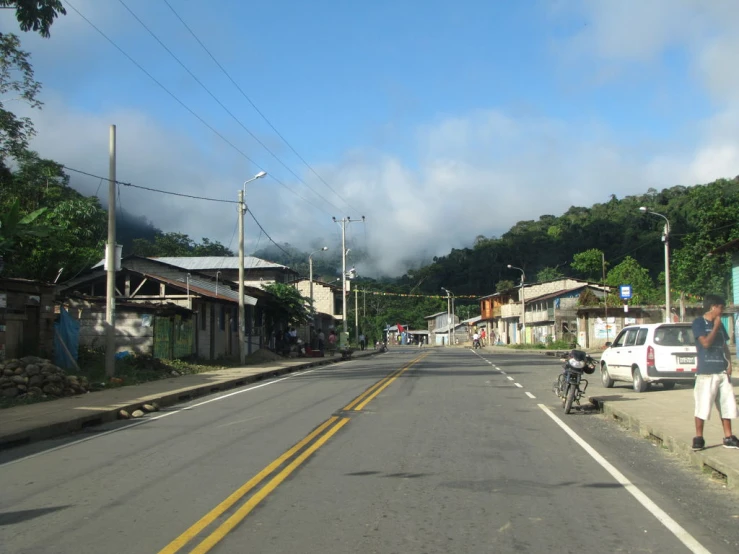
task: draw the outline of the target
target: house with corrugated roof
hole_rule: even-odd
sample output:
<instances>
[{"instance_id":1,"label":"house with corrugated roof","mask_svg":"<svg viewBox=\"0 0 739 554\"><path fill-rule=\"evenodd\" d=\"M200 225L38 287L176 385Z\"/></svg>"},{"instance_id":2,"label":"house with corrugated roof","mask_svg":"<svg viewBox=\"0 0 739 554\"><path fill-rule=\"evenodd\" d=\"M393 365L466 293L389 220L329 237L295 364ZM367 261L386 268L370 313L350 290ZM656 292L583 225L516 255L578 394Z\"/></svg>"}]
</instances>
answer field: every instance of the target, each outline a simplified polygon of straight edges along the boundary
<instances>
[{"instance_id":1,"label":"house with corrugated roof","mask_svg":"<svg viewBox=\"0 0 739 554\"><path fill-rule=\"evenodd\" d=\"M154 343L160 332L162 342L166 336L177 334L182 343L177 350L179 357L192 355L205 359L238 356L238 284L213 267L213 262L189 265L184 262L185 258L147 258L133 255L121 259L121 269L116 274L116 301L123 304L170 305L184 308L187 312L178 311L177 323L154 317L153 322L143 319L153 324ZM244 299L245 305L246 355L268 345L271 341L269 308L272 296L260 287L246 286ZM91 299L104 299L106 292L106 272L101 262L86 273L60 286L57 291L61 296ZM274 267L254 263L252 268L267 271L265 277L284 274L284 266ZM117 336L117 352L130 350L125 331ZM211 268L200 271L196 267Z\"/></svg>"}]
</instances>

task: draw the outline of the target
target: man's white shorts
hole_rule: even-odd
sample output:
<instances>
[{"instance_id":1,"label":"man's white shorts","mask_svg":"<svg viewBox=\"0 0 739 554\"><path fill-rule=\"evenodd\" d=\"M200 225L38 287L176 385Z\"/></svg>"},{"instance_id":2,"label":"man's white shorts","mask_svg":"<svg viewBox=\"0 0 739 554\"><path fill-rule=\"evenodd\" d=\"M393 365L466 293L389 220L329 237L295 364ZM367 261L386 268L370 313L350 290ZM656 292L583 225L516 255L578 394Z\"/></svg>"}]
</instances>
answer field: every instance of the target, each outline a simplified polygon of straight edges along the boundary
<instances>
[{"instance_id":1,"label":"man's white shorts","mask_svg":"<svg viewBox=\"0 0 739 554\"><path fill-rule=\"evenodd\" d=\"M733 419L737 418L737 406L732 384L728 376L725 372L720 374L696 375L694 391L695 407L695 417L705 420L709 420L714 402L719 413L722 419Z\"/></svg>"}]
</instances>

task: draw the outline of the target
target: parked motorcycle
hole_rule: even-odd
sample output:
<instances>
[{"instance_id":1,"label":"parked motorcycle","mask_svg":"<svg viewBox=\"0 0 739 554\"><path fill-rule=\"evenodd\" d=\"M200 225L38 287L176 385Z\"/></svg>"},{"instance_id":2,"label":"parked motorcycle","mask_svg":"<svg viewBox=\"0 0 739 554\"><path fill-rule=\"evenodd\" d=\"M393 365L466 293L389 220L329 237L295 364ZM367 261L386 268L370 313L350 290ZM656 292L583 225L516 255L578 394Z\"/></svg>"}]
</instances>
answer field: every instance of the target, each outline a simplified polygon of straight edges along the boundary
<instances>
[{"instance_id":1,"label":"parked motorcycle","mask_svg":"<svg viewBox=\"0 0 739 554\"><path fill-rule=\"evenodd\" d=\"M473 347L474 349L478 349L481 348L481 343L479 339L475 339L474 341L473 339Z\"/></svg>"},{"instance_id":2,"label":"parked motorcycle","mask_svg":"<svg viewBox=\"0 0 739 554\"><path fill-rule=\"evenodd\" d=\"M561 398L565 413L569 415L574 401L580 405L580 399L587 389L588 383L587 379L583 379L583 374L590 374L594 373L596 366L596 361L582 350L571 350L566 357L562 359L563 365L563 372L559 375L557 380L554 384L554 392Z\"/></svg>"}]
</instances>

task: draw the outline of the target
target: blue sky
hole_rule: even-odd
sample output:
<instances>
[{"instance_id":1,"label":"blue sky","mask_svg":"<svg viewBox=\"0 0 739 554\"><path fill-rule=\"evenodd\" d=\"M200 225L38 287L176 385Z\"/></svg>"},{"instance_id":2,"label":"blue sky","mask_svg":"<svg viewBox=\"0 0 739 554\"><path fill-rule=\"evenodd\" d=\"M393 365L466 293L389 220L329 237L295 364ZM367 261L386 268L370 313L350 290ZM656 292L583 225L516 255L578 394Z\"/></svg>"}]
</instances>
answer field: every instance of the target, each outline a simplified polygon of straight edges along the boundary
<instances>
[{"instance_id":1,"label":"blue sky","mask_svg":"<svg viewBox=\"0 0 739 554\"><path fill-rule=\"evenodd\" d=\"M240 121L233 120L142 27L118 0L75 0L71 3L174 94L253 161L248 161L179 105L72 10L53 26L50 40L23 34L23 46L32 53L37 78L44 83L45 111L32 114L39 133L34 145L45 156L96 174L107 174L107 125L118 125L119 179L137 184L222 198L234 198L241 182L263 168L271 177L249 186L249 206L275 240L306 246L338 242L331 215L368 216L366 232L355 232L357 245L369 248L376 258L364 271L398 274L419 251L431 257L471 243L477 234L498 235L520 220L606 200L611 193L621 196L679 184L690 185L739 174L739 85L733 66L739 54L739 4L730 0L654 0L648 3L603 0L441 1L406 0L366 2L276 0L272 2L168 0L170 4L276 128L334 191L313 174L226 78L162 0L124 0L126 4ZM125 209L145 216L164 229L231 242L235 220L231 206L194 202L123 188L121 201ZM99 180L76 177L74 185L90 195L98 188ZM254 223L247 224L247 248L256 248ZM0 14L0 29L16 28L8 12ZM245 126L280 159L270 154L240 126Z\"/></svg>"}]
</instances>

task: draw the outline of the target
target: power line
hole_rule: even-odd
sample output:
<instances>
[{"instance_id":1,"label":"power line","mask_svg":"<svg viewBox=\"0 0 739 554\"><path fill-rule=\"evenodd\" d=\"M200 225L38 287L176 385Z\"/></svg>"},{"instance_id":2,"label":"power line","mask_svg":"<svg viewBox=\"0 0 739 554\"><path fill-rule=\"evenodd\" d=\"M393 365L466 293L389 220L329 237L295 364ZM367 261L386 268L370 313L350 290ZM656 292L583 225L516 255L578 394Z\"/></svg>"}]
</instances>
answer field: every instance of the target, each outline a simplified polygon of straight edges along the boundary
<instances>
[{"instance_id":1,"label":"power line","mask_svg":"<svg viewBox=\"0 0 739 554\"><path fill-rule=\"evenodd\" d=\"M65 0L70 7L75 12L106 40L130 61L140 70L187 111L222 140L243 157L255 166L261 169L261 167L245 153L230 141L222 134L212 126L168 89L149 72L134 59L100 29L86 17L72 4L67 0ZM285 184L274 176L269 176L276 182L315 208L327 214L327 211L313 203Z\"/></svg>"},{"instance_id":2,"label":"power line","mask_svg":"<svg viewBox=\"0 0 739 554\"><path fill-rule=\"evenodd\" d=\"M300 182L320 198L336 209L338 209L332 202L324 197L309 185L298 175L249 129L245 125L242 121L229 110L218 98L164 43L131 9L123 0L119 0L119 2L165 50L205 91L229 116L259 144Z\"/></svg>"},{"instance_id":3,"label":"power line","mask_svg":"<svg viewBox=\"0 0 739 554\"><path fill-rule=\"evenodd\" d=\"M158 189L116 180L115 183L124 186L175 196L199 200L234 204L238 204L238 201L212 198L180 193ZM65 165L61 165L64 169L88 176L97 178L110 182L110 179L72 168Z\"/></svg>"},{"instance_id":4,"label":"power line","mask_svg":"<svg viewBox=\"0 0 739 554\"><path fill-rule=\"evenodd\" d=\"M263 234L280 250L290 258L292 255L285 250L276 242L275 242L262 226L259 222L254 215L251 210L247 210L258 226Z\"/></svg>"},{"instance_id":5,"label":"power line","mask_svg":"<svg viewBox=\"0 0 739 554\"><path fill-rule=\"evenodd\" d=\"M182 24L218 67L247 101L269 126L282 140L290 149L322 183L326 185L338 198L354 211L358 211L322 178L315 170L296 150L291 144L278 130L237 83L230 74L216 58L172 6L168 0L163 0L175 16Z\"/></svg>"}]
</instances>

